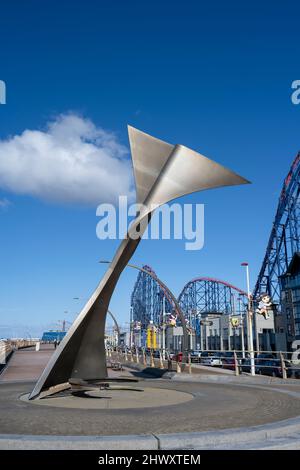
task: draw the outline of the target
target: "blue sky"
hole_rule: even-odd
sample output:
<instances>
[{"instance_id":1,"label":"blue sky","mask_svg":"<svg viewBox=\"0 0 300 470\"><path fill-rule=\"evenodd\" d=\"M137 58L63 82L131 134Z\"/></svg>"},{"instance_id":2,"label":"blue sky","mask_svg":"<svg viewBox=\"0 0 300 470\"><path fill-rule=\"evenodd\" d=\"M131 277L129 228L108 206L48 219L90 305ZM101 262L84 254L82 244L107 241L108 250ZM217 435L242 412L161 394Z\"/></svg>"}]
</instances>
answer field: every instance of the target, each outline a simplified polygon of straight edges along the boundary
<instances>
[{"instance_id":1,"label":"blue sky","mask_svg":"<svg viewBox=\"0 0 300 470\"><path fill-rule=\"evenodd\" d=\"M132 259L137 265L150 264L177 295L190 278L202 275L223 279L243 288L245 284L241 261L249 261L253 286L263 258L282 183L299 148L300 106L293 105L290 98L292 81L300 78L299 37L299 2L174 1L97 1L12 1L1 4L0 25L0 78L7 84L7 105L0 105L0 156L2 142L27 130L44 130L47 123L58 116L73 112L114 134L118 144L128 147L127 123L169 142L184 144L225 165L252 181L252 185L220 189L188 196L181 201L205 203L205 247L199 252L185 251L183 241L143 241ZM82 303L71 300L76 296L86 298L96 286L105 269L96 261L111 258L119 242L98 240L96 236L96 203L82 204L43 197L43 187L34 195L3 184L0 173L0 201L9 201L9 205L0 209L0 307L1 325L25 324L30 329L62 319L73 320ZM110 307L122 323L129 320L130 296L137 273L127 269L121 277ZM17 168L21 184L23 169Z\"/></svg>"}]
</instances>

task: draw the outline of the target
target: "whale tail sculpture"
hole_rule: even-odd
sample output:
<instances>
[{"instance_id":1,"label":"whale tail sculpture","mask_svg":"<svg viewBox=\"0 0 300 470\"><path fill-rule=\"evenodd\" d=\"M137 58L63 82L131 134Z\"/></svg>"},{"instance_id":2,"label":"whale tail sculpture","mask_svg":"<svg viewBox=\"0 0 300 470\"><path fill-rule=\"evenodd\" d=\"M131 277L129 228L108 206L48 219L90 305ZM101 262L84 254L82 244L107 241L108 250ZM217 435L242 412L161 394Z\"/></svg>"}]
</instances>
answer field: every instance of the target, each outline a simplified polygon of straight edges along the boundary
<instances>
[{"instance_id":1,"label":"whale tail sculpture","mask_svg":"<svg viewBox=\"0 0 300 470\"><path fill-rule=\"evenodd\" d=\"M181 145L172 145L155 138L128 125L130 144L136 185L137 203L143 203L142 208L129 230L127 236L121 243L112 261L98 286L53 354L30 395L30 399L37 398L42 391L69 382L70 377L74 380L95 380L107 377L104 337L106 316L111 297L120 275L135 251L146 228L154 208L181 196L189 194L193 192L225 186L245 184L250 182L217 163L194 151Z\"/></svg>"}]
</instances>

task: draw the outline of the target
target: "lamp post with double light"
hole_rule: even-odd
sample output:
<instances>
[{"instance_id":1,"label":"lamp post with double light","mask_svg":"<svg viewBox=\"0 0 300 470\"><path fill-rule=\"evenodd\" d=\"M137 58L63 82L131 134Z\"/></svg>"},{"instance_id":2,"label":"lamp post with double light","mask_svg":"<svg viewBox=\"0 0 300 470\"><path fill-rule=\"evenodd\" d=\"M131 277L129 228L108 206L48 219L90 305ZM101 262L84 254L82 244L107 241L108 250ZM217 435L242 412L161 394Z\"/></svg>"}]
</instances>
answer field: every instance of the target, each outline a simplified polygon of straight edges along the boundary
<instances>
[{"instance_id":1,"label":"lamp post with double light","mask_svg":"<svg viewBox=\"0 0 300 470\"><path fill-rule=\"evenodd\" d=\"M242 299L239 295L238 299L239 305L240 324L241 343L242 349L242 358L245 359L245 351L244 332L244 317L242 308L241 307Z\"/></svg>"},{"instance_id":2,"label":"lamp post with double light","mask_svg":"<svg viewBox=\"0 0 300 470\"><path fill-rule=\"evenodd\" d=\"M246 268L246 272L247 294L248 299L247 320L247 327L248 345L248 349L250 353L251 373L251 375L255 375L255 362L254 357L253 336L252 314L252 301L250 289L250 285L249 266L247 262L244 262L240 265Z\"/></svg>"}]
</instances>

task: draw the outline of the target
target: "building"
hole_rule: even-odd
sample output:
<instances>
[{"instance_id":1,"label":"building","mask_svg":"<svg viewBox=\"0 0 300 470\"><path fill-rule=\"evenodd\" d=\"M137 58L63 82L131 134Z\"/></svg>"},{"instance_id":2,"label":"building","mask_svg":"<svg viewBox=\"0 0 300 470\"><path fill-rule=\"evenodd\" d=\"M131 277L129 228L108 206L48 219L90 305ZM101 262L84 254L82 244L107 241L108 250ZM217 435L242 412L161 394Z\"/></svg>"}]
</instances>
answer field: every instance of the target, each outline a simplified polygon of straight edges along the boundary
<instances>
[{"instance_id":1,"label":"building","mask_svg":"<svg viewBox=\"0 0 300 470\"><path fill-rule=\"evenodd\" d=\"M191 349L216 351L221 350L230 351L237 350L241 351L243 348L248 349L247 336L247 320L246 315L203 314L200 323L199 330L190 330L189 339L189 348ZM282 334L276 334L275 329L275 315L273 311L269 311L269 318L265 319L262 315L254 315L255 321L253 337L254 341L254 349L257 350L256 344L259 343L258 351L270 351L278 349L278 342ZM182 350L183 338L182 327L168 327L166 330L166 348L171 351L177 351ZM286 349L281 345L285 342L281 341L280 351Z\"/></svg>"},{"instance_id":2,"label":"building","mask_svg":"<svg viewBox=\"0 0 300 470\"><path fill-rule=\"evenodd\" d=\"M182 351L183 337L183 328L180 326L168 326L166 329L165 334L166 350L170 351L171 352L177 352Z\"/></svg>"},{"instance_id":3,"label":"building","mask_svg":"<svg viewBox=\"0 0 300 470\"><path fill-rule=\"evenodd\" d=\"M44 342L51 342L51 343L55 341L60 342L66 334L66 332L65 331L57 330L55 331L51 330L43 333L42 338L41 340Z\"/></svg>"},{"instance_id":4,"label":"building","mask_svg":"<svg viewBox=\"0 0 300 470\"><path fill-rule=\"evenodd\" d=\"M130 332L124 331L120 333L119 344L120 347L125 347L130 348L131 346L130 336Z\"/></svg>"},{"instance_id":5,"label":"building","mask_svg":"<svg viewBox=\"0 0 300 470\"><path fill-rule=\"evenodd\" d=\"M286 342L288 351L292 349L292 345L295 340L300 340L300 253L296 252L293 257L285 274L280 276L281 296L281 306L283 326L286 336Z\"/></svg>"}]
</instances>

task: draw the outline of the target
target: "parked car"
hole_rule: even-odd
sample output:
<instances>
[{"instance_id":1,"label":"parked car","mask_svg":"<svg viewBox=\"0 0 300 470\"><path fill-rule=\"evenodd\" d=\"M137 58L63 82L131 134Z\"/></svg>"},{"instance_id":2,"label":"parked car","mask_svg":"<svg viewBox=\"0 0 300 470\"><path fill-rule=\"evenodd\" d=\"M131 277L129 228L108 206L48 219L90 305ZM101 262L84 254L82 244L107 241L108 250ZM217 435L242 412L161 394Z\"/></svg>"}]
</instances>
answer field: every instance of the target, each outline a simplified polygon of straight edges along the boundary
<instances>
[{"instance_id":1,"label":"parked car","mask_svg":"<svg viewBox=\"0 0 300 470\"><path fill-rule=\"evenodd\" d=\"M234 352L230 351L226 352L221 355L222 361L222 366L224 369L235 370L235 361ZM239 366L243 365L242 364L242 355L240 352L236 352L237 361Z\"/></svg>"},{"instance_id":2,"label":"parked car","mask_svg":"<svg viewBox=\"0 0 300 470\"><path fill-rule=\"evenodd\" d=\"M281 361L278 359L266 359L262 361L257 365L256 366L256 373L258 374L276 377L282 377L282 372ZM291 366L289 362L284 360L287 374L287 378L291 376Z\"/></svg>"},{"instance_id":3,"label":"parked car","mask_svg":"<svg viewBox=\"0 0 300 470\"><path fill-rule=\"evenodd\" d=\"M201 364L203 365L215 367L221 367L222 365L222 359L220 356L213 353L209 353L203 352L201 356Z\"/></svg>"},{"instance_id":4,"label":"parked car","mask_svg":"<svg viewBox=\"0 0 300 470\"><path fill-rule=\"evenodd\" d=\"M251 362L250 358L243 358L245 359L241 359L241 368L242 372L250 373L251 371Z\"/></svg>"},{"instance_id":5,"label":"parked car","mask_svg":"<svg viewBox=\"0 0 300 470\"><path fill-rule=\"evenodd\" d=\"M158 350L153 350L153 357L156 358L160 358L160 351Z\"/></svg>"},{"instance_id":6,"label":"parked car","mask_svg":"<svg viewBox=\"0 0 300 470\"><path fill-rule=\"evenodd\" d=\"M255 364L259 365L261 364L263 365L266 360L272 360L276 359L276 356L274 354L270 353L259 353L255 359Z\"/></svg>"},{"instance_id":7,"label":"parked car","mask_svg":"<svg viewBox=\"0 0 300 470\"><path fill-rule=\"evenodd\" d=\"M264 365L267 361L272 361L276 360L276 359L273 354L265 353L261 353L257 355L254 360L255 364L255 373L258 374L262 374L262 372L259 372L259 367ZM247 373L251 373L251 361L250 357L248 357L244 359L241 359L241 365L242 371Z\"/></svg>"},{"instance_id":8,"label":"parked car","mask_svg":"<svg viewBox=\"0 0 300 470\"><path fill-rule=\"evenodd\" d=\"M195 363L199 363L201 359L201 351L199 350L194 350L190 352L191 362Z\"/></svg>"},{"instance_id":9,"label":"parked car","mask_svg":"<svg viewBox=\"0 0 300 470\"><path fill-rule=\"evenodd\" d=\"M290 376L291 378L300 379L300 367L298 366L294 366L296 365L291 364L290 371Z\"/></svg>"}]
</instances>

